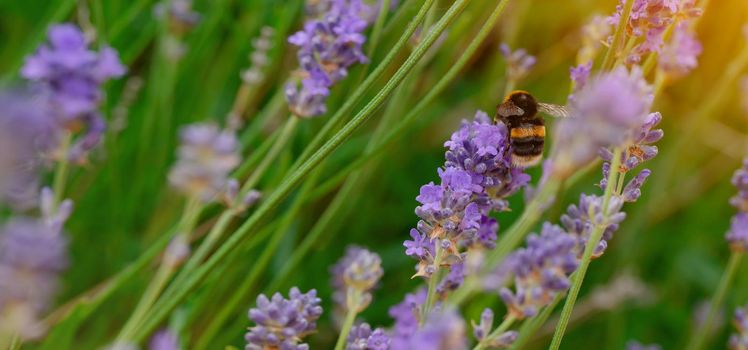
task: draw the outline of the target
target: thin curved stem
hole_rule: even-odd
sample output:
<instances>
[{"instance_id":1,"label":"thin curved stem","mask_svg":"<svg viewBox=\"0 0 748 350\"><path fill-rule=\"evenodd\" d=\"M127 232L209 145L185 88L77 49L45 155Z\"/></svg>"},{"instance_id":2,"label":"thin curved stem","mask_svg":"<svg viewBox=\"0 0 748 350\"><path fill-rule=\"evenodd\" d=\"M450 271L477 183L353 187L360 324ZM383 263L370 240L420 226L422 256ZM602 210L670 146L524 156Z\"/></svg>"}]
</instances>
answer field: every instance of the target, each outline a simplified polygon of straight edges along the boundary
<instances>
[{"instance_id":1,"label":"thin curved stem","mask_svg":"<svg viewBox=\"0 0 748 350\"><path fill-rule=\"evenodd\" d=\"M72 136L69 131L64 131L62 137L59 153L59 160L55 172L53 183L54 206L56 209L64 197L65 186L67 181L67 177L69 170L69 152L72 140Z\"/></svg>"},{"instance_id":2,"label":"thin curved stem","mask_svg":"<svg viewBox=\"0 0 748 350\"><path fill-rule=\"evenodd\" d=\"M348 294L350 299L352 299L348 301L348 310L345 318L339 335L336 343L335 350L343 350L345 347L347 339L356 317L358 313L358 307L360 303L361 296L361 292L357 290L349 290Z\"/></svg>"},{"instance_id":3,"label":"thin curved stem","mask_svg":"<svg viewBox=\"0 0 748 350\"><path fill-rule=\"evenodd\" d=\"M634 0L626 0L624 5L623 12L620 17L613 38L613 40L607 51L602 63L602 70L607 70L611 68L616 59L619 43L621 43L625 35L625 29L634 4Z\"/></svg>"},{"instance_id":4,"label":"thin curved stem","mask_svg":"<svg viewBox=\"0 0 748 350\"><path fill-rule=\"evenodd\" d=\"M721 278L718 286L711 300L710 307L703 324L696 331L689 342L688 350L698 350L703 348L708 339L709 332L713 329L713 325L728 290L734 278L744 254L743 252L733 251L728 262L726 269Z\"/></svg>"},{"instance_id":5,"label":"thin curved stem","mask_svg":"<svg viewBox=\"0 0 748 350\"><path fill-rule=\"evenodd\" d=\"M602 223L595 226L585 246L582 258L577 269L568 295L562 311L560 319L555 332L549 350L558 350L569 322L571 315L593 253L599 242L607 226L609 204L614 192L615 185L619 174L616 170L620 167L622 148L617 148L613 153L611 165L603 198L603 202L601 210L603 217Z\"/></svg>"}]
</instances>

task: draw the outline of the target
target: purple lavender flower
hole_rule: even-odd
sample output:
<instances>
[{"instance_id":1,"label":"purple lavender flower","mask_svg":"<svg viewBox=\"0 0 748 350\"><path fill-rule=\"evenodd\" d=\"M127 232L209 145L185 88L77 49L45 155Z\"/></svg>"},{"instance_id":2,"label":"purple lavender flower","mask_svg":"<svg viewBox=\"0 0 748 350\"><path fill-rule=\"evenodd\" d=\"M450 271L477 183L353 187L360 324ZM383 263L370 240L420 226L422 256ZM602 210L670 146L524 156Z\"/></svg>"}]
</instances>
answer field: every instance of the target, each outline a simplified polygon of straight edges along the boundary
<instances>
[{"instance_id":1,"label":"purple lavender flower","mask_svg":"<svg viewBox=\"0 0 748 350\"><path fill-rule=\"evenodd\" d=\"M592 67L592 63L591 61L585 64L581 64L575 67L570 68L570 74L571 80L574 85L574 90L577 91L584 87L590 75Z\"/></svg>"},{"instance_id":2,"label":"purple lavender flower","mask_svg":"<svg viewBox=\"0 0 748 350\"><path fill-rule=\"evenodd\" d=\"M259 36L252 41L253 50L249 57L250 63L250 68L241 72L241 77L242 81L247 84L254 85L258 84L264 80L264 69L269 64L268 51L272 48L273 44L272 39L274 35L274 31L272 27L268 26L263 26Z\"/></svg>"},{"instance_id":3,"label":"purple lavender flower","mask_svg":"<svg viewBox=\"0 0 748 350\"><path fill-rule=\"evenodd\" d=\"M500 291L500 295L506 304L511 314L520 319L536 315L540 308L550 303L557 293L567 290L570 286L569 276L578 266L576 247L577 247L577 239L558 226L545 223L540 235L532 234L527 239L527 247L516 250L508 259L511 263L515 277L515 292L505 287Z\"/></svg>"},{"instance_id":4,"label":"purple lavender flower","mask_svg":"<svg viewBox=\"0 0 748 350\"><path fill-rule=\"evenodd\" d=\"M289 291L289 298L285 299L280 293L274 294L270 300L263 293L257 297L257 307L249 310L249 318L257 324L244 336L247 343L246 350L276 349L308 350L308 344L299 344L304 337L316 329L316 322L323 310L319 305L321 300L316 296L316 290L312 289L305 294L301 293L298 288L294 287Z\"/></svg>"},{"instance_id":5,"label":"purple lavender flower","mask_svg":"<svg viewBox=\"0 0 748 350\"><path fill-rule=\"evenodd\" d=\"M215 124L205 123L199 123L183 127L180 132L181 144L177 152L177 162L172 168L168 178L171 185L187 195L207 202L213 200L219 192L225 189L229 181L228 175L240 161L237 151L238 143L233 133L220 130Z\"/></svg>"},{"instance_id":6,"label":"purple lavender flower","mask_svg":"<svg viewBox=\"0 0 748 350\"><path fill-rule=\"evenodd\" d=\"M662 348L657 344L642 344L637 341L631 341L627 342L626 346L626 350L661 350Z\"/></svg>"},{"instance_id":7,"label":"purple lavender flower","mask_svg":"<svg viewBox=\"0 0 748 350\"><path fill-rule=\"evenodd\" d=\"M17 90L1 89L0 94L0 103L3 107L0 113L0 202L4 202L17 209L27 209L35 205L39 191L39 186L38 182L40 169L44 163L44 159L48 157L58 143L59 130L54 120L49 118L48 106L28 90Z\"/></svg>"},{"instance_id":8,"label":"purple lavender flower","mask_svg":"<svg viewBox=\"0 0 748 350\"><path fill-rule=\"evenodd\" d=\"M149 350L180 350L179 339L177 334L173 331L169 329L162 329L155 334L151 339L149 345Z\"/></svg>"},{"instance_id":9,"label":"purple lavender flower","mask_svg":"<svg viewBox=\"0 0 748 350\"><path fill-rule=\"evenodd\" d=\"M606 225L603 233L602 238L593 252L592 257L596 258L602 255L607 247L607 241L611 239L614 232L618 230L619 224L626 218L626 213L621 211L624 202L620 197L616 196L611 197L608 204L607 213L603 213L603 197L592 195L581 194L578 206L573 204L568 207L566 214L562 215L560 220L567 232L575 237L577 241L576 248L577 256L581 258L591 234L594 229L602 225Z\"/></svg>"},{"instance_id":10,"label":"purple lavender flower","mask_svg":"<svg viewBox=\"0 0 748 350\"><path fill-rule=\"evenodd\" d=\"M583 26L581 38L582 44L577 56L577 63L583 65L593 61L596 57L599 51L602 46L602 42L609 36L611 30L611 26L606 18L601 16L595 16Z\"/></svg>"},{"instance_id":11,"label":"purple lavender flower","mask_svg":"<svg viewBox=\"0 0 748 350\"><path fill-rule=\"evenodd\" d=\"M325 101L330 88L333 84L347 76L349 67L356 63L366 63L367 59L362 50L362 46L366 39L363 32L369 24L361 17L364 6L361 0L335 0L329 2L329 6L319 19L310 19L304 24L304 29L290 36L288 41L299 48L297 55L302 77L301 86L292 83L286 86L286 98L291 112L300 117L312 117L324 114L326 110Z\"/></svg>"},{"instance_id":12,"label":"purple lavender flower","mask_svg":"<svg viewBox=\"0 0 748 350\"><path fill-rule=\"evenodd\" d=\"M455 290L461 286L464 281L466 273L465 268L465 261L460 261L452 264L449 268L449 272L447 275L440 283L437 287L437 292L441 295L446 295L447 292Z\"/></svg>"},{"instance_id":13,"label":"purple lavender flower","mask_svg":"<svg viewBox=\"0 0 748 350\"><path fill-rule=\"evenodd\" d=\"M731 220L731 225L726 237L732 249L738 251L748 251L748 158L743 161L743 167L737 170L733 176L732 181L733 185L737 188L738 194L731 198L730 203L739 211Z\"/></svg>"},{"instance_id":14,"label":"purple lavender flower","mask_svg":"<svg viewBox=\"0 0 748 350\"><path fill-rule=\"evenodd\" d=\"M168 8L166 8L167 4L163 3L158 3L154 9L154 12L157 18L167 18L169 21L170 28L173 33L180 35L185 33L200 22L201 15L192 9L192 0L171 0L167 2L168 4Z\"/></svg>"},{"instance_id":15,"label":"purple lavender flower","mask_svg":"<svg viewBox=\"0 0 748 350\"><path fill-rule=\"evenodd\" d=\"M381 263L381 259L377 254L360 247L354 246L348 246L345 256L340 259L331 269L331 273L333 277L332 284L335 290L333 298L337 305L342 307L347 310L354 307L358 313L368 306L372 298L370 291L376 286L383 274ZM363 300L356 301L357 305L351 305L355 301L347 300L350 290L355 290L362 293Z\"/></svg>"},{"instance_id":16,"label":"purple lavender flower","mask_svg":"<svg viewBox=\"0 0 748 350\"><path fill-rule=\"evenodd\" d=\"M67 266L67 239L57 227L51 227L43 220L20 217L10 219L0 230L0 316L0 330L18 334L25 339L35 338L43 334L44 328L38 318L49 304L57 289L58 276Z\"/></svg>"},{"instance_id":17,"label":"purple lavender flower","mask_svg":"<svg viewBox=\"0 0 748 350\"><path fill-rule=\"evenodd\" d=\"M671 41L664 46L658 58L660 69L671 77L675 78L687 75L692 70L698 66L698 58L703 49L701 44L694 34L690 31L688 23L682 21L675 29Z\"/></svg>"},{"instance_id":18,"label":"purple lavender flower","mask_svg":"<svg viewBox=\"0 0 748 350\"><path fill-rule=\"evenodd\" d=\"M347 339L346 350L389 350L390 340L382 328L378 328L372 331L371 326L366 323L362 323L362 324L354 326L351 329Z\"/></svg>"},{"instance_id":19,"label":"purple lavender flower","mask_svg":"<svg viewBox=\"0 0 748 350\"><path fill-rule=\"evenodd\" d=\"M635 0L630 16L626 25L627 36L641 38L644 40L634 47L630 56L626 58L626 62L632 64L638 63L643 55L654 52L658 52L662 49L665 31L670 24L677 20L685 18L693 18L701 15L701 10L696 8L693 0L678 1L676 0ZM616 13L609 18L609 23L613 25L617 25L622 14L625 0L622 0L616 9Z\"/></svg>"},{"instance_id":20,"label":"purple lavender flower","mask_svg":"<svg viewBox=\"0 0 748 350\"><path fill-rule=\"evenodd\" d=\"M612 148L632 142L638 132L647 121L647 117L653 100L652 90L643 77L640 69L635 68L630 72L625 68L621 67L613 71L594 77L580 90L570 97L570 112L573 117L560 121L556 129L556 146L551 156L554 175L563 178L594 159L599 148ZM588 135L583 138L577 136L581 134Z\"/></svg>"},{"instance_id":21,"label":"purple lavender flower","mask_svg":"<svg viewBox=\"0 0 748 350\"><path fill-rule=\"evenodd\" d=\"M101 85L110 79L124 75L125 67L120 63L117 52L112 48L104 47L98 53L89 49L83 33L75 26L71 24L52 25L48 33L49 44L41 46L34 55L27 57L24 65L21 69L21 75L28 80L39 82L45 92L59 125L74 132L86 128L86 133L73 148L71 157L79 158L99 142L104 129L104 123L98 111L103 95Z\"/></svg>"},{"instance_id":22,"label":"purple lavender flower","mask_svg":"<svg viewBox=\"0 0 748 350\"><path fill-rule=\"evenodd\" d=\"M529 55L525 49L517 49L516 51L512 51L508 44L502 43L499 48L502 55L506 61L507 80L513 83L519 82L521 80L528 74L537 61L535 57L531 55Z\"/></svg>"},{"instance_id":23,"label":"purple lavender flower","mask_svg":"<svg viewBox=\"0 0 748 350\"><path fill-rule=\"evenodd\" d=\"M444 310L436 309L430 313L422 327L418 329L413 333L406 333L395 329L390 348L392 350L406 350L419 349L442 350L458 350L467 349L467 342L465 334L465 325L463 319L453 310Z\"/></svg>"},{"instance_id":24,"label":"purple lavender flower","mask_svg":"<svg viewBox=\"0 0 748 350\"><path fill-rule=\"evenodd\" d=\"M733 323L739 333L732 334L729 339L728 345L731 350L748 350L748 306L744 306L736 309L734 314Z\"/></svg>"},{"instance_id":25,"label":"purple lavender flower","mask_svg":"<svg viewBox=\"0 0 748 350\"><path fill-rule=\"evenodd\" d=\"M393 328L393 337L407 337L418 329L418 316L421 311L421 307L425 302L427 296L427 292L425 289L421 289L414 293L405 295L404 300L400 303L391 307L388 312L391 317L395 320Z\"/></svg>"}]
</instances>

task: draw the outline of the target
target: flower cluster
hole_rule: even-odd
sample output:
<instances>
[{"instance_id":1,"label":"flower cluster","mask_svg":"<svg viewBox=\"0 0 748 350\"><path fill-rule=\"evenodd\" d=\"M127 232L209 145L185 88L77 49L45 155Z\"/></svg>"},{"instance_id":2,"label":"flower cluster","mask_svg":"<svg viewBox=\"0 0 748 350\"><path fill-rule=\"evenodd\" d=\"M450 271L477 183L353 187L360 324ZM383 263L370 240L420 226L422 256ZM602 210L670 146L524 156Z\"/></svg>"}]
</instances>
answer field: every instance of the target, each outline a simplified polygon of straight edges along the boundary
<instances>
[{"instance_id":1,"label":"flower cluster","mask_svg":"<svg viewBox=\"0 0 748 350\"><path fill-rule=\"evenodd\" d=\"M645 80L640 69L636 67L629 72L624 66L609 72L603 73L594 77L570 97L570 113L572 117L561 120L556 127L555 138L556 145L551 156L552 174L560 178L564 178L589 162L596 158L599 148L612 148L626 144L633 139L646 120L653 100L652 89Z\"/></svg>"},{"instance_id":2,"label":"flower cluster","mask_svg":"<svg viewBox=\"0 0 748 350\"><path fill-rule=\"evenodd\" d=\"M72 24L62 24L51 27L48 33L49 44L41 46L34 55L27 57L20 74L25 78L39 83L54 113L53 117L61 128L76 132L86 128L86 134L80 138L71 151L70 158L80 159L99 142L105 128L104 122L98 111L103 95L101 87L107 80L125 75L125 67L120 63L117 52L113 48L105 47L98 52L90 50L82 31Z\"/></svg>"},{"instance_id":3,"label":"flower cluster","mask_svg":"<svg viewBox=\"0 0 748 350\"><path fill-rule=\"evenodd\" d=\"M353 326L347 338L346 350L390 350L390 339L382 328L377 328L372 330L370 325L366 323L363 323L359 325Z\"/></svg>"},{"instance_id":4,"label":"flower cluster","mask_svg":"<svg viewBox=\"0 0 748 350\"><path fill-rule=\"evenodd\" d=\"M42 103L28 90L0 90L0 104L3 110L0 114L0 202L5 203L16 209L28 209L36 204L39 191L39 171L44 162L44 157L56 147L57 143L58 130L55 121L49 118L49 111L46 104Z\"/></svg>"},{"instance_id":5,"label":"flower cluster","mask_svg":"<svg viewBox=\"0 0 748 350\"><path fill-rule=\"evenodd\" d=\"M333 277L332 284L335 290L333 298L336 304L346 310L354 310L357 312L362 310L368 306L372 298L370 291L376 286L383 274L381 263L381 258L376 254L365 249L355 246L351 246L347 248L346 255L342 258L330 269ZM361 300L354 300L351 296L353 292L357 292L361 294Z\"/></svg>"},{"instance_id":6,"label":"flower cluster","mask_svg":"<svg viewBox=\"0 0 748 350\"><path fill-rule=\"evenodd\" d=\"M602 46L602 42L610 35L611 26L606 18L601 16L594 16L588 23L583 26L581 35L582 45L577 55L577 64L584 65L590 63L594 60Z\"/></svg>"},{"instance_id":7,"label":"flower cluster","mask_svg":"<svg viewBox=\"0 0 748 350\"><path fill-rule=\"evenodd\" d=\"M489 348L507 348L511 346L518 337L518 332L514 331L508 331L495 336L491 336L491 332L493 327L494 314L490 308L486 308L482 313L479 323L472 322L474 337L481 343L485 344Z\"/></svg>"},{"instance_id":8,"label":"flower cluster","mask_svg":"<svg viewBox=\"0 0 748 350\"><path fill-rule=\"evenodd\" d=\"M500 51L506 62L506 79L510 82L515 83L520 81L527 75L537 62L536 57L528 54L525 49L517 49L516 51L512 51L510 47L504 43L500 45Z\"/></svg>"},{"instance_id":9,"label":"flower cluster","mask_svg":"<svg viewBox=\"0 0 748 350\"><path fill-rule=\"evenodd\" d=\"M628 37L642 38L625 59L627 63L635 64L641 61L641 57L646 54L660 51L663 47L664 37L667 27L675 22L701 16L701 10L696 8L693 0L676 1L672 0L635 0L625 29ZM617 25L623 13L625 0L621 0L621 3L617 6L616 11L608 20L610 25Z\"/></svg>"},{"instance_id":10,"label":"flower cluster","mask_svg":"<svg viewBox=\"0 0 748 350\"><path fill-rule=\"evenodd\" d=\"M672 37L668 43L664 45L658 59L659 68L670 77L675 78L685 76L698 65L698 58L703 49L701 44L694 34L691 30L687 22L682 22L676 26Z\"/></svg>"},{"instance_id":11,"label":"flower cluster","mask_svg":"<svg viewBox=\"0 0 748 350\"><path fill-rule=\"evenodd\" d=\"M616 232L620 223L625 219L626 214L621 211L624 201L618 196L612 196L609 201L607 211L603 213L603 197L592 195L581 194L578 205L573 204L568 207L567 213L561 216L560 221L568 233L575 237L577 257L581 259L587 243L593 230L597 227L604 226L602 237L600 241L593 251L592 257L596 258L602 255L607 247L607 241L611 239L614 232Z\"/></svg>"},{"instance_id":12,"label":"flower cluster","mask_svg":"<svg viewBox=\"0 0 748 350\"><path fill-rule=\"evenodd\" d=\"M40 208L43 218L13 217L0 228L0 337L9 334L17 334L26 339L33 338L42 335L45 329L38 318L47 307L57 290L58 276L67 266L67 240L62 231L62 226L72 212L72 202L68 200L64 201L57 206L53 206L52 193L49 189L42 191Z\"/></svg>"},{"instance_id":13,"label":"flower cluster","mask_svg":"<svg viewBox=\"0 0 748 350\"><path fill-rule=\"evenodd\" d=\"M735 196L730 199L730 203L739 211L731 220L731 225L726 237L732 249L740 251L748 251L748 159L743 160L743 166L734 173L732 180L733 185L737 188L738 192Z\"/></svg>"},{"instance_id":14,"label":"flower cluster","mask_svg":"<svg viewBox=\"0 0 748 350\"><path fill-rule=\"evenodd\" d=\"M246 349L251 350L275 349L308 350L308 344L299 344L303 337L313 332L316 328L316 323L323 311L319 305L321 301L317 296L315 289L311 290L305 294L301 293L298 288L294 287L289 291L289 299L285 299L280 293L274 294L270 300L263 293L257 297L257 307L249 310L249 318L257 324L244 336L247 343Z\"/></svg>"},{"instance_id":15,"label":"flower cluster","mask_svg":"<svg viewBox=\"0 0 748 350\"><path fill-rule=\"evenodd\" d=\"M229 181L228 175L240 161L237 151L238 143L233 133L219 129L214 123L186 125L180 132L181 145L178 150L176 164L172 167L169 177L170 184L190 197L196 198L206 202L213 200L219 192L225 190Z\"/></svg>"},{"instance_id":16,"label":"flower cluster","mask_svg":"<svg viewBox=\"0 0 748 350\"><path fill-rule=\"evenodd\" d=\"M427 317L422 327L415 329L409 333L404 332L396 327L391 343L390 350L403 350L420 349L443 350L462 350L467 349L466 329L464 321L453 309L446 310L434 309Z\"/></svg>"},{"instance_id":17,"label":"flower cluster","mask_svg":"<svg viewBox=\"0 0 748 350\"><path fill-rule=\"evenodd\" d=\"M733 324L739 332L731 335L729 339L728 345L731 350L744 350L748 349L748 306L744 306L736 309L734 313Z\"/></svg>"},{"instance_id":18,"label":"flower cluster","mask_svg":"<svg viewBox=\"0 0 748 350\"><path fill-rule=\"evenodd\" d=\"M392 335L393 339L400 338L406 338L418 330L418 316L427 297L427 292L425 289L421 289L414 293L406 294L402 302L391 307L388 313L394 320Z\"/></svg>"},{"instance_id":19,"label":"flower cluster","mask_svg":"<svg viewBox=\"0 0 748 350\"><path fill-rule=\"evenodd\" d=\"M507 130L505 126L493 124L485 113L479 111L472 122L463 121L461 128L452 135L450 140L445 143L447 149L445 166L437 170L442 183L438 185L432 183L422 186L416 199L421 205L416 208L416 213L420 219L416 229L412 229L410 233L413 240L405 240L406 254L419 259L417 275L429 277L435 270L436 246L445 253L438 264L449 266L462 260L463 249L472 248L492 249L495 245L497 222L489 216L489 212L507 210L508 204L505 198L516 192L529 182L529 176L523 173L521 169L511 167Z\"/></svg>"},{"instance_id":20,"label":"flower cluster","mask_svg":"<svg viewBox=\"0 0 748 350\"><path fill-rule=\"evenodd\" d=\"M290 83L285 87L286 98L292 113L299 117L311 117L318 116L326 112L325 102L331 86L348 75L348 67L356 63L366 63L367 59L362 50L362 46L366 39L363 32L369 24L362 16L365 6L361 0L333 0L328 2L329 6L324 12L319 14L319 18L312 18L305 23L304 29L290 36L288 41L299 48L297 55L300 68L301 84Z\"/></svg>"},{"instance_id":21,"label":"flower cluster","mask_svg":"<svg viewBox=\"0 0 748 350\"><path fill-rule=\"evenodd\" d=\"M250 63L250 68L241 72L241 78L244 83L254 85L259 84L264 78L264 68L269 64L268 52L272 47L272 42L274 31L272 27L266 26L261 28L260 36L253 40L252 43L253 50L249 57Z\"/></svg>"}]
</instances>

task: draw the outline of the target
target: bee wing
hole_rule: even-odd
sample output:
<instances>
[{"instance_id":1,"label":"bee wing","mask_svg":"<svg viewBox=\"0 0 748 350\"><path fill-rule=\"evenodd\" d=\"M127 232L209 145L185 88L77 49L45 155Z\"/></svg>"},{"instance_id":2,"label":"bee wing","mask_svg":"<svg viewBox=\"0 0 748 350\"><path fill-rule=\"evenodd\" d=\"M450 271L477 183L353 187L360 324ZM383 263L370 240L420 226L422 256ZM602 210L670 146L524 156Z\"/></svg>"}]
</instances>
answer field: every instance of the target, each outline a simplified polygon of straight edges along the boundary
<instances>
[{"instance_id":1,"label":"bee wing","mask_svg":"<svg viewBox=\"0 0 748 350\"><path fill-rule=\"evenodd\" d=\"M501 104L497 107L497 111L498 115L502 117L519 116L524 114L524 110L517 106L513 102L508 101Z\"/></svg>"},{"instance_id":2,"label":"bee wing","mask_svg":"<svg viewBox=\"0 0 748 350\"><path fill-rule=\"evenodd\" d=\"M564 106L552 104L544 103L538 103L538 110L543 113L547 114L554 117L565 118L569 117L569 113L568 109Z\"/></svg>"}]
</instances>

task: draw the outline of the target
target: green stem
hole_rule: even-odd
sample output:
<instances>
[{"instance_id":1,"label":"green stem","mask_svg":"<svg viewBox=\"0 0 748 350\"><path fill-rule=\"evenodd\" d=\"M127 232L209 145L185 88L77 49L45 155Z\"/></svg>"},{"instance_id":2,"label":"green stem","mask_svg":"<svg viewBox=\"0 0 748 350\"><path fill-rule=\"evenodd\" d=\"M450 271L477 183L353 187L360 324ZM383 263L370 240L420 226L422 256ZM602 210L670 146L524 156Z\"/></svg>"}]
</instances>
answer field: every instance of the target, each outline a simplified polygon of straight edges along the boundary
<instances>
[{"instance_id":1,"label":"green stem","mask_svg":"<svg viewBox=\"0 0 748 350\"><path fill-rule=\"evenodd\" d=\"M372 59L377 47L380 40L385 21L389 12L390 4L390 0L383 0L380 4L380 8L379 12L371 32L369 43L367 50L367 58Z\"/></svg>"},{"instance_id":2,"label":"green stem","mask_svg":"<svg viewBox=\"0 0 748 350\"><path fill-rule=\"evenodd\" d=\"M608 209L610 200L614 193L614 189L619 173L617 170L620 166L622 149L618 147L613 153L607 184L603 198L603 202L601 210L603 217L602 223L594 227L586 244L581 261L573 279L573 283L570 290L563 308L560 319L555 331L551 345L549 350L558 350L569 321L583 281L593 253L599 242L607 226L608 214Z\"/></svg>"},{"instance_id":3,"label":"green stem","mask_svg":"<svg viewBox=\"0 0 748 350\"><path fill-rule=\"evenodd\" d=\"M263 221L291 192L305 177L365 122L369 120L384 101L409 73L438 37L471 0L457 0L428 34L424 40L418 45L392 77L359 113L311 156L292 172L243 225L239 227L193 275L184 285L174 286L176 291L174 295L154 309L142 326L138 329L135 340L141 340L163 320L169 313L194 288L229 254L243 241L248 238ZM426 0L425 5L429 5L432 0Z\"/></svg>"},{"instance_id":4,"label":"green stem","mask_svg":"<svg viewBox=\"0 0 748 350\"><path fill-rule=\"evenodd\" d=\"M299 122L299 118L290 115L280 134L271 148L261 162L256 168L248 180L244 183L240 192L240 196L245 193L254 188L262 177L270 164L274 162L282 149L283 150L292 137L294 131Z\"/></svg>"},{"instance_id":5,"label":"green stem","mask_svg":"<svg viewBox=\"0 0 748 350\"><path fill-rule=\"evenodd\" d=\"M361 291L354 290L348 295L353 299L348 301L348 310L338 338L336 343L335 350L344 350L348 336L356 317L358 313L358 306L360 303L361 295Z\"/></svg>"},{"instance_id":6,"label":"green stem","mask_svg":"<svg viewBox=\"0 0 748 350\"><path fill-rule=\"evenodd\" d=\"M623 12L619 19L613 39L613 40L604 57L602 64L602 70L608 70L612 68L612 65L615 61L615 57L618 53L617 51L619 43L621 42L625 35L625 29L627 26L629 17L632 10L634 4L634 0L626 0L624 7Z\"/></svg>"},{"instance_id":7,"label":"green stem","mask_svg":"<svg viewBox=\"0 0 748 350\"><path fill-rule=\"evenodd\" d=\"M69 170L69 152L72 140L72 136L70 132L64 130L62 137L60 148L59 160L56 168L53 182L54 202L54 207L57 207L64 197L64 194L67 177Z\"/></svg>"},{"instance_id":8,"label":"green stem","mask_svg":"<svg viewBox=\"0 0 748 350\"><path fill-rule=\"evenodd\" d=\"M537 331L547 320L551 315L553 311L563 298L565 294L559 293L550 304L543 308L543 309L539 314L525 322L523 324L520 328L518 336L511 348L516 350L523 349L527 343Z\"/></svg>"},{"instance_id":9,"label":"green stem","mask_svg":"<svg viewBox=\"0 0 748 350\"><path fill-rule=\"evenodd\" d=\"M435 244L435 255L432 266L434 270L432 274L429 279L427 297L422 310L422 316L420 320L421 323L425 322L428 315L435 303L436 295L437 283L438 285L441 269L441 261L443 257L444 252L440 245L440 241L437 237Z\"/></svg>"},{"instance_id":10,"label":"green stem","mask_svg":"<svg viewBox=\"0 0 748 350\"><path fill-rule=\"evenodd\" d=\"M732 282L738 269L744 253L739 251L733 251L728 262L726 269L722 276L718 286L711 300L709 311L702 325L695 332L689 343L688 350L698 350L702 348L708 340L710 331L713 331L714 322L725 297L726 293Z\"/></svg>"},{"instance_id":11,"label":"green stem","mask_svg":"<svg viewBox=\"0 0 748 350\"><path fill-rule=\"evenodd\" d=\"M133 333L141 322L164 288L177 267L164 261L160 265L155 275L152 279L147 288L130 317L123 327L115 340L115 344L124 343L132 339ZM201 202L197 199L191 197L185 205L184 212L177 229L178 235L188 235L195 223L201 208Z\"/></svg>"},{"instance_id":12,"label":"green stem","mask_svg":"<svg viewBox=\"0 0 748 350\"><path fill-rule=\"evenodd\" d=\"M472 350L482 350L488 347L488 343L508 330L511 326L516 320L516 316L509 314L499 326L476 345Z\"/></svg>"}]
</instances>

